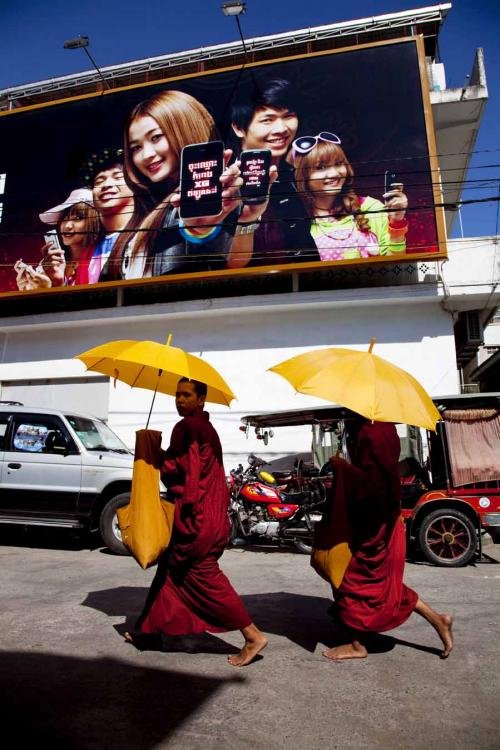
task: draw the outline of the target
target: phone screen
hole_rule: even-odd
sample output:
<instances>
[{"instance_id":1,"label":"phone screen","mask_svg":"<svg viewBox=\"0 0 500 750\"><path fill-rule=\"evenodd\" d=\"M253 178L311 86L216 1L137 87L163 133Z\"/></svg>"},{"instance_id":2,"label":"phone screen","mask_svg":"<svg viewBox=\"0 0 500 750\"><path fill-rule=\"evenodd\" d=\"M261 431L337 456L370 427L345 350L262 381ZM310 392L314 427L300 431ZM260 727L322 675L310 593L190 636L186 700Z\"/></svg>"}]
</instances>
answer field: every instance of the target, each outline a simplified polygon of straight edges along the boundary
<instances>
[{"instance_id":1,"label":"phone screen","mask_svg":"<svg viewBox=\"0 0 500 750\"><path fill-rule=\"evenodd\" d=\"M240 156L240 170L243 183L240 189L240 193L244 203L256 204L266 202L269 186L269 170L271 159L271 150L247 150L242 152Z\"/></svg>"},{"instance_id":2,"label":"phone screen","mask_svg":"<svg viewBox=\"0 0 500 750\"><path fill-rule=\"evenodd\" d=\"M214 216L222 212L222 186L220 180L224 166L223 152L224 148L222 141L213 141L205 143L188 145L182 149L181 158L181 189L180 214L182 218L206 216Z\"/></svg>"}]
</instances>

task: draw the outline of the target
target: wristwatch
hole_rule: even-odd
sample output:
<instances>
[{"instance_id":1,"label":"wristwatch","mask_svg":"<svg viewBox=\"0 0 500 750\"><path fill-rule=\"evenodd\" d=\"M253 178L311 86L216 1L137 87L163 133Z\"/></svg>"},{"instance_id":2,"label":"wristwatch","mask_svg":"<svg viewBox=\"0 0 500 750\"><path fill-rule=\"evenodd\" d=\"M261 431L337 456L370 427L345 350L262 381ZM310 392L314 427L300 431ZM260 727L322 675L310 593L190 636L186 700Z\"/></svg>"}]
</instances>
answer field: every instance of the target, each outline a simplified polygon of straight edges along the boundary
<instances>
[{"instance_id":1,"label":"wristwatch","mask_svg":"<svg viewBox=\"0 0 500 750\"><path fill-rule=\"evenodd\" d=\"M261 217L255 222L249 223L237 223L234 234L235 237L241 235L253 234L260 226Z\"/></svg>"}]
</instances>

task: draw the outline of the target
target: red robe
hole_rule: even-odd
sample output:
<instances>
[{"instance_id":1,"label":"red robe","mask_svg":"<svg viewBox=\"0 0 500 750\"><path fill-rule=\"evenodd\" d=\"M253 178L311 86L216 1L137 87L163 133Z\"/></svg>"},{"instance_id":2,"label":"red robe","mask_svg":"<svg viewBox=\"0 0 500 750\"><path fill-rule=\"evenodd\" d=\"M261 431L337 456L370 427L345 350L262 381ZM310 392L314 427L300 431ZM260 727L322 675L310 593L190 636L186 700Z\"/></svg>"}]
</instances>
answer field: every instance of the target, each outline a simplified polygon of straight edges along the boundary
<instances>
[{"instance_id":1,"label":"red robe","mask_svg":"<svg viewBox=\"0 0 500 750\"><path fill-rule=\"evenodd\" d=\"M230 530L228 511L229 498L222 458L222 451L218 435L210 422L208 412L198 415L186 417L175 425L161 471L162 479L176 505L172 539L168 549L160 561L145 607L138 624L142 633L163 633L171 635L185 635L207 631L214 632L243 629L252 622L241 600L217 563L226 546Z\"/></svg>"},{"instance_id":2,"label":"red robe","mask_svg":"<svg viewBox=\"0 0 500 750\"><path fill-rule=\"evenodd\" d=\"M335 545L343 538L348 545L352 556L338 586L333 587L335 612L342 623L353 630L363 632L382 632L398 627L412 614L419 596L403 583L406 548L405 528L400 511L400 481L398 467L400 443L394 424L365 422L358 433L356 446L351 465L341 459L333 459L336 478L330 513L317 525L315 546L324 546L329 535Z\"/></svg>"}]
</instances>

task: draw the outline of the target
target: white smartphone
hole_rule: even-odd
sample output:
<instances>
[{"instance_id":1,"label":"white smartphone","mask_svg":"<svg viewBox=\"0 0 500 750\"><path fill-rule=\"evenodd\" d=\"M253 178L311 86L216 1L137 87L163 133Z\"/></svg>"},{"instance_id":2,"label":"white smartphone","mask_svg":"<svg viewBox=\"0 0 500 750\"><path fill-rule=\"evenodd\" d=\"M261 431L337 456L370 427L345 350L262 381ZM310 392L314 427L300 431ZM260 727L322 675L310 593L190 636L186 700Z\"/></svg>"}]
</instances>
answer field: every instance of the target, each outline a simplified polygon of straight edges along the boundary
<instances>
[{"instance_id":1,"label":"white smartphone","mask_svg":"<svg viewBox=\"0 0 500 750\"><path fill-rule=\"evenodd\" d=\"M51 230L44 234L45 244L51 244L54 249L62 250L58 235L57 230L53 229L55 230Z\"/></svg>"}]
</instances>

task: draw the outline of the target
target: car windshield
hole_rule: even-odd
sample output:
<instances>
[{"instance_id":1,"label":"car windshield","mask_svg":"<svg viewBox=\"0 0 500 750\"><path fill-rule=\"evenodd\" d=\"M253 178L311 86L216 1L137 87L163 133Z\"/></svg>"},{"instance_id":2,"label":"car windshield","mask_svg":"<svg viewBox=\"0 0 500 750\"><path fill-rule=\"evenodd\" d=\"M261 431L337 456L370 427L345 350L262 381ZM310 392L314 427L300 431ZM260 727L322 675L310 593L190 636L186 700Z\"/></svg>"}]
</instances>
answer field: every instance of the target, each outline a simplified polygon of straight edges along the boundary
<instances>
[{"instance_id":1,"label":"car windshield","mask_svg":"<svg viewBox=\"0 0 500 750\"><path fill-rule=\"evenodd\" d=\"M102 421L71 415L66 415L67 420L87 450L119 452L123 454L130 453L129 449L125 446L117 435Z\"/></svg>"}]
</instances>

